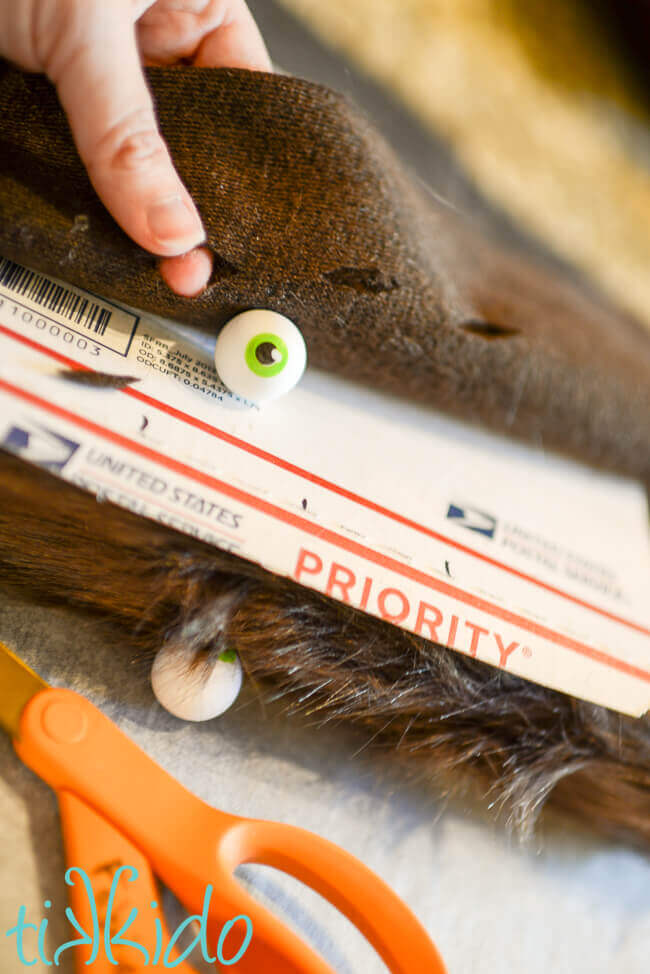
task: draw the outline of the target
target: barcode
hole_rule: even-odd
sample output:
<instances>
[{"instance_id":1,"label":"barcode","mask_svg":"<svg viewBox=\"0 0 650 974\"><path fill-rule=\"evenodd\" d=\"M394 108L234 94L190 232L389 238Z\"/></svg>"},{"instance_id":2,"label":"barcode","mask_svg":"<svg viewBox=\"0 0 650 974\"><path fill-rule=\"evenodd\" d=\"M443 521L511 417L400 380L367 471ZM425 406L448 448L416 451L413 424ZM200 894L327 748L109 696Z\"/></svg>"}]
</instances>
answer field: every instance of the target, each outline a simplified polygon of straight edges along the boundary
<instances>
[{"instance_id":1,"label":"barcode","mask_svg":"<svg viewBox=\"0 0 650 974\"><path fill-rule=\"evenodd\" d=\"M55 282L8 259L0 258L0 284L9 290L28 299L32 302L99 336L103 337L113 315L111 310L78 294Z\"/></svg>"}]
</instances>

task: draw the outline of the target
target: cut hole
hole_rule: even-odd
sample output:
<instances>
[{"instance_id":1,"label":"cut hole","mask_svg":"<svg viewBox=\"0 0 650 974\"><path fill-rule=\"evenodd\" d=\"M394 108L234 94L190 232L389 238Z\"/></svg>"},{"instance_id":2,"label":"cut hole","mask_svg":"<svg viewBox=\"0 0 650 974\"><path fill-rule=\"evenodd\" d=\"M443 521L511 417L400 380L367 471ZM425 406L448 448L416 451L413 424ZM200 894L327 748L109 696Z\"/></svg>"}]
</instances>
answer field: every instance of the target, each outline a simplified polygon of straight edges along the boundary
<instances>
[{"instance_id":1,"label":"cut hole","mask_svg":"<svg viewBox=\"0 0 650 974\"><path fill-rule=\"evenodd\" d=\"M210 250L212 258L212 270L211 279L229 277L239 273L239 268L216 251Z\"/></svg>"},{"instance_id":2,"label":"cut hole","mask_svg":"<svg viewBox=\"0 0 650 974\"><path fill-rule=\"evenodd\" d=\"M347 267L342 267L322 274L326 279L336 286L346 286L363 293L377 294L394 290L399 287L399 283L394 277L385 275L378 267L361 268Z\"/></svg>"},{"instance_id":3,"label":"cut hole","mask_svg":"<svg viewBox=\"0 0 650 974\"><path fill-rule=\"evenodd\" d=\"M479 337L490 340L512 337L520 334L518 329L500 325L495 323L478 320L474 320L463 323L461 327L466 331Z\"/></svg>"}]
</instances>

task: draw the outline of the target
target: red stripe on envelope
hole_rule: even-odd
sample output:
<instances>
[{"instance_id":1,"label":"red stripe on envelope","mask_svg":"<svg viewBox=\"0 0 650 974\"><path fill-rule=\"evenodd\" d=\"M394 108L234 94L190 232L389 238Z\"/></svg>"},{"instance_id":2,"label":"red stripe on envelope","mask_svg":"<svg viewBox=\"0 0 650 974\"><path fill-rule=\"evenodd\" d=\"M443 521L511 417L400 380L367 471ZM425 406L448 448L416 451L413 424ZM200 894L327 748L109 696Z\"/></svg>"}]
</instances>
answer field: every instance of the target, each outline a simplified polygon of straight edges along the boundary
<instances>
[{"instance_id":1,"label":"red stripe on envelope","mask_svg":"<svg viewBox=\"0 0 650 974\"><path fill-rule=\"evenodd\" d=\"M328 529L316 525L304 518L221 480L164 455L125 436L104 427L8 382L0 379L0 388L38 407L143 457L266 514L316 537L412 580L432 590L437 591L499 619L515 625L550 642L650 684L650 672L510 611L423 572Z\"/></svg>"}]
</instances>

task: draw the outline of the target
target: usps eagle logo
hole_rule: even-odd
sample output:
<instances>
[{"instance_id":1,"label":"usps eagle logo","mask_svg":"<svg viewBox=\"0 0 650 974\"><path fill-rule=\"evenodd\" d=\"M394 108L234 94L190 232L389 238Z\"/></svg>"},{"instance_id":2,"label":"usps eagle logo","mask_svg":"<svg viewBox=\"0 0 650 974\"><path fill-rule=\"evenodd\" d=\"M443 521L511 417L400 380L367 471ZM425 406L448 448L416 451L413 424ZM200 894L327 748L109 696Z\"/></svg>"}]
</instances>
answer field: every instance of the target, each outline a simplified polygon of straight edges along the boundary
<instances>
[{"instance_id":1,"label":"usps eagle logo","mask_svg":"<svg viewBox=\"0 0 650 974\"><path fill-rule=\"evenodd\" d=\"M21 426L13 425L9 427L0 443L1 447L25 460L58 475L81 445L47 428L26 420Z\"/></svg>"},{"instance_id":2,"label":"usps eagle logo","mask_svg":"<svg viewBox=\"0 0 650 974\"><path fill-rule=\"evenodd\" d=\"M483 535L493 540L497 526L497 519L489 514L473 507L465 506L461 506L451 503L448 508L447 514L447 518L455 521L461 526L472 532Z\"/></svg>"}]
</instances>

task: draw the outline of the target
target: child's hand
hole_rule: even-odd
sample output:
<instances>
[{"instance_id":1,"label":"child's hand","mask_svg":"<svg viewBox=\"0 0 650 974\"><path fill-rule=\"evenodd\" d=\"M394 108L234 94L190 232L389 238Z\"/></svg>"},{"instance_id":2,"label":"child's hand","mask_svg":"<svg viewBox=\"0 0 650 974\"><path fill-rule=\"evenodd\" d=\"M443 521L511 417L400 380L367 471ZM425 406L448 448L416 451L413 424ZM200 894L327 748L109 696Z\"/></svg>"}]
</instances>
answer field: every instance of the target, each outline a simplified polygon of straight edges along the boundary
<instances>
[{"instance_id":1,"label":"child's hand","mask_svg":"<svg viewBox=\"0 0 650 974\"><path fill-rule=\"evenodd\" d=\"M205 238L202 223L189 194L178 177L156 123L152 101L141 67L142 63L169 64L181 60L201 66L232 66L270 70L270 62L262 39L244 0L0 0L0 53L27 70L45 72L54 83L72 129L77 148L98 193L117 222L142 247L166 258L160 267L169 285L180 294L196 294L206 285L212 268L207 250L197 248Z\"/></svg>"}]
</instances>

